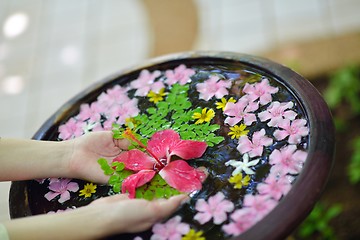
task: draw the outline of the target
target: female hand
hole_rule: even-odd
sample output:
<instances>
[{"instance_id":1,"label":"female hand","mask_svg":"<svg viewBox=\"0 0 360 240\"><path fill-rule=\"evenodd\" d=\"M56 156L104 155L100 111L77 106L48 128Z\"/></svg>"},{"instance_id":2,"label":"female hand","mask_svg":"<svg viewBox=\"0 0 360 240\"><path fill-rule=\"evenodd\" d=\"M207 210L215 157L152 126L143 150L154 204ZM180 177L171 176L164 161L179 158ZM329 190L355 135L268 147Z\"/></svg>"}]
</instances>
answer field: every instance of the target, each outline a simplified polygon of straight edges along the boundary
<instances>
[{"instance_id":1,"label":"female hand","mask_svg":"<svg viewBox=\"0 0 360 240\"><path fill-rule=\"evenodd\" d=\"M125 139L119 140L113 139L113 133L110 131L102 131L100 132L96 132L88 133L78 138L73 139L66 142L72 146L71 154L68 161L69 177L76 178L84 179L95 182L100 183L106 183L109 177L104 174L100 166L97 161L100 158L104 158L110 161L115 157L120 154L121 150L127 150L130 143L129 141Z\"/></svg>"},{"instance_id":2,"label":"female hand","mask_svg":"<svg viewBox=\"0 0 360 240\"><path fill-rule=\"evenodd\" d=\"M128 199L127 195L120 194L99 199L88 205L76 209L55 214L37 215L4 222L3 224L7 230L10 239L32 239L40 240L51 239L55 240L60 239L74 240L89 239L101 239L108 236L123 233L131 233L143 231L149 229L152 225L173 213L187 197L184 195L179 195L166 200L162 199L151 201L140 199Z\"/></svg>"},{"instance_id":3,"label":"female hand","mask_svg":"<svg viewBox=\"0 0 360 240\"><path fill-rule=\"evenodd\" d=\"M132 233L144 231L148 229L156 223L167 217L177 209L188 197L187 195L180 195L172 197L169 199L159 199L151 201L148 201L144 199L129 199L126 193L104 198L96 200L86 207L92 208L96 208L101 211L106 219L102 219L107 227L105 231L109 234L128 233Z\"/></svg>"}]
</instances>

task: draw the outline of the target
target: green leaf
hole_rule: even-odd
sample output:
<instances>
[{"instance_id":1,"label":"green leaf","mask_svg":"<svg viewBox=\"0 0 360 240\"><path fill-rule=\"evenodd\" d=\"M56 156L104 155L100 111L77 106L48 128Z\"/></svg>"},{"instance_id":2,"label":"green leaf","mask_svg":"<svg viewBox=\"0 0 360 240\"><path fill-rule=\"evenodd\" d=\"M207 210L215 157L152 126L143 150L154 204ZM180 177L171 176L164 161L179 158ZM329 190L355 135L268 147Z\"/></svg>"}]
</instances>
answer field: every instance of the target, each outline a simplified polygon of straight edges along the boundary
<instances>
[{"instance_id":1,"label":"green leaf","mask_svg":"<svg viewBox=\"0 0 360 240\"><path fill-rule=\"evenodd\" d=\"M121 183L117 183L113 185L113 190L115 193L119 193L121 190Z\"/></svg>"},{"instance_id":2,"label":"green leaf","mask_svg":"<svg viewBox=\"0 0 360 240\"><path fill-rule=\"evenodd\" d=\"M155 197L158 198L163 198L165 194L165 191L161 188L157 188L155 191Z\"/></svg>"},{"instance_id":3,"label":"green leaf","mask_svg":"<svg viewBox=\"0 0 360 240\"><path fill-rule=\"evenodd\" d=\"M154 107L150 107L152 108L148 108L147 111L149 114L155 114L156 112L156 108Z\"/></svg>"},{"instance_id":4,"label":"green leaf","mask_svg":"<svg viewBox=\"0 0 360 240\"><path fill-rule=\"evenodd\" d=\"M153 191L149 190L146 190L144 194L143 193L143 198L147 200L153 200L154 196L154 195Z\"/></svg>"},{"instance_id":5,"label":"green leaf","mask_svg":"<svg viewBox=\"0 0 360 240\"><path fill-rule=\"evenodd\" d=\"M116 175L112 175L112 177L111 175L108 181L108 182L110 185L114 185L120 182L121 181L120 176Z\"/></svg>"},{"instance_id":6,"label":"green leaf","mask_svg":"<svg viewBox=\"0 0 360 240\"><path fill-rule=\"evenodd\" d=\"M125 166L125 164L121 162L120 161L118 165L117 163L116 170L116 172L120 172L124 170Z\"/></svg>"}]
</instances>

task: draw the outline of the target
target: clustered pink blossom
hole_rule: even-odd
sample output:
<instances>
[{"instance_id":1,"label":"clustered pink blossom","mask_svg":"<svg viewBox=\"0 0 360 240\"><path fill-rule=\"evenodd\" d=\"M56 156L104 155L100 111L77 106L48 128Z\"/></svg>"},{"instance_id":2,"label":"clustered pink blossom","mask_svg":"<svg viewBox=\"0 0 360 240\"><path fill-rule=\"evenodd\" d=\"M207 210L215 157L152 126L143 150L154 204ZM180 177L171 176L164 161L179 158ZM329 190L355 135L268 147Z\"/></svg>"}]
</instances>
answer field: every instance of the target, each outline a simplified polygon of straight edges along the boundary
<instances>
[{"instance_id":1,"label":"clustered pink blossom","mask_svg":"<svg viewBox=\"0 0 360 240\"><path fill-rule=\"evenodd\" d=\"M128 89L124 88L119 85L115 85L115 86L102 93L98 96L97 101L99 105L104 110L101 112L106 112L106 109L110 109L114 106L120 104L124 104L122 103L127 102L130 100L127 94Z\"/></svg>"},{"instance_id":2,"label":"clustered pink blossom","mask_svg":"<svg viewBox=\"0 0 360 240\"><path fill-rule=\"evenodd\" d=\"M262 195L267 195L276 200L280 200L281 197L286 195L289 191L291 188L291 181L287 177L283 175L278 177L272 174L270 174L265 180L263 183L259 183L257 187L258 192Z\"/></svg>"},{"instance_id":3,"label":"clustered pink blossom","mask_svg":"<svg viewBox=\"0 0 360 240\"><path fill-rule=\"evenodd\" d=\"M140 111L137 106L138 104L138 100L134 98L121 104L114 106L113 107L110 111L109 115L108 120L112 120L110 121L118 124L121 125L126 123L126 119L137 116L138 115Z\"/></svg>"},{"instance_id":4,"label":"clustered pink blossom","mask_svg":"<svg viewBox=\"0 0 360 240\"><path fill-rule=\"evenodd\" d=\"M266 124L270 127L276 127L280 124L286 119L290 120L294 120L297 115L298 114L291 110L288 110L293 107L294 103L292 102L285 102L281 103L277 101L273 101L265 111L259 113L258 116L260 120L260 121L265 122L263 121L271 120Z\"/></svg>"},{"instance_id":5,"label":"clustered pink blossom","mask_svg":"<svg viewBox=\"0 0 360 240\"><path fill-rule=\"evenodd\" d=\"M305 126L307 122L305 119L297 119L293 121L291 121L287 119L286 119L280 123L279 124L279 128L283 130L275 130L274 135L274 137L278 140L282 140L286 138L286 137L290 137L288 139L289 144L297 144L301 142L301 138L308 135L309 131L308 127Z\"/></svg>"},{"instance_id":6,"label":"clustered pink blossom","mask_svg":"<svg viewBox=\"0 0 360 240\"><path fill-rule=\"evenodd\" d=\"M244 232L251 227L260 220L267 214L277 205L277 201L268 197L264 195L254 195L248 194L244 196L243 208L237 210L233 212L230 216L231 220L229 224L225 224L222 228L225 233L235 236L239 235Z\"/></svg>"},{"instance_id":7,"label":"clustered pink blossom","mask_svg":"<svg viewBox=\"0 0 360 240\"><path fill-rule=\"evenodd\" d=\"M186 234L190 231L190 227L187 223L182 223L181 220L182 220L180 216L176 216L163 223L158 223L154 225L152 229L153 233L153 234L150 239L151 240L181 240L182 236Z\"/></svg>"},{"instance_id":8,"label":"clustered pink blossom","mask_svg":"<svg viewBox=\"0 0 360 240\"><path fill-rule=\"evenodd\" d=\"M187 67L183 64L181 64L173 70L167 70L165 73L166 78L165 83L169 85L170 86L176 83L179 83L180 85L184 85L189 81L191 76L195 74L195 72L194 70L190 68L185 68Z\"/></svg>"},{"instance_id":9,"label":"clustered pink blossom","mask_svg":"<svg viewBox=\"0 0 360 240\"><path fill-rule=\"evenodd\" d=\"M70 199L70 192L75 192L79 190L79 185L75 182L71 182L71 179L64 178L56 179L53 178L51 179L48 187L50 191L49 192L45 194L45 198L49 201L50 201L59 195L61 196L58 200L59 203L63 203L68 200Z\"/></svg>"},{"instance_id":10,"label":"clustered pink blossom","mask_svg":"<svg viewBox=\"0 0 360 240\"><path fill-rule=\"evenodd\" d=\"M261 82L253 84L246 83L243 89L243 92L247 94L250 98L251 101L255 101L255 100L259 99L259 103L262 105L266 105L266 104L271 102L272 98L271 94L277 93L279 88L273 87L269 84L268 79L264 78Z\"/></svg>"},{"instance_id":11,"label":"clustered pink blossom","mask_svg":"<svg viewBox=\"0 0 360 240\"><path fill-rule=\"evenodd\" d=\"M225 199L225 195L221 192L219 192L215 195L210 197L207 202L203 199L199 199L196 203L195 208L198 212L194 217L194 219L198 221L201 225L209 221L213 218L213 220L214 224L218 225L226 221L227 217L227 213L232 212L234 209L234 204L230 201Z\"/></svg>"},{"instance_id":12,"label":"clustered pink blossom","mask_svg":"<svg viewBox=\"0 0 360 240\"><path fill-rule=\"evenodd\" d=\"M230 102L227 103L224 109L224 114L228 116L225 120L225 123L230 124L228 125L233 126L235 125L241 121L245 121L244 122L245 125L249 126L254 122L256 121L256 116L253 112L257 110L258 108L258 104L257 102L249 101L249 99L246 94L245 96L241 97L236 103Z\"/></svg>"},{"instance_id":13,"label":"clustered pink blossom","mask_svg":"<svg viewBox=\"0 0 360 240\"><path fill-rule=\"evenodd\" d=\"M127 94L128 89L122 87L116 84L115 86L102 93L98 96L97 100L89 104L86 103L81 105L79 114L72 118L71 118L64 124L59 127L59 138L65 140L81 136L88 131L96 131L111 130L113 122L121 125L125 123L127 118L135 117L139 114L138 101L136 98L130 99Z\"/></svg>"},{"instance_id":14,"label":"clustered pink blossom","mask_svg":"<svg viewBox=\"0 0 360 240\"><path fill-rule=\"evenodd\" d=\"M84 128L86 125L86 123L82 121L79 121L74 118L70 118L66 123L60 126L59 127L59 138L66 140L73 138L78 137L84 134Z\"/></svg>"},{"instance_id":15,"label":"clustered pink blossom","mask_svg":"<svg viewBox=\"0 0 360 240\"><path fill-rule=\"evenodd\" d=\"M77 119L80 121L84 121L88 120L93 123L99 121L101 117L101 112L102 114L103 110L99 105L98 102L94 102L90 104L82 104L80 107L80 112L77 116Z\"/></svg>"},{"instance_id":16,"label":"clustered pink blossom","mask_svg":"<svg viewBox=\"0 0 360 240\"><path fill-rule=\"evenodd\" d=\"M249 153L249 156L252 157L261 156L263 152L263 148L266 146L271 146L269 145L273 144L273 140L265 135L265 129L261 129L260 131L254 132L252 136L252 140L251 140L246 136L241 136L239 140L237 149L240 153L244 154L245 153Z\"/></svg>"},{"instance_id":17,"label":"clustered pink blossom","mask_svg":"<svg viewBox=\"0 0 360 240\"><path fill-rule=\"evenodd\" d=\"M244 232L256 223L255 222L256 217L254 216L254 212L253 212L248 208L242 208L234 211L230 216L231 222L222 226L223 231L228 235L237 236Z\"/></svg>"},{"instance_id":18,"label":"clustered pink blossom","mask_svg":"<svg viewBox=\"0 0 360 240\"><path fill-rule=\"evenodd\" d=\"M306 152L301 150L297 150L297 149L296 145L287 145L279 150L277 149L276 149L270 154L269 159L269 164L274 165L271 170L274 174L282 175L291 174L298 174L302 168L307 156Z\"/></svg>"},{"instance_id":19,"label":"clustered pink blossom","mask_svg":"<svg viewBox=\"0 0 360 240\"><path fill-rule=\"evenodd\" d=\"M138 78L130 83L130 86L134 89L136 89L135 94L135 96L145 96L151 91L156 92L154 93L159 93L160 90L165 87L163 81L155 81L161 74L161 72L157 70L153 72L149 72L148 70L142 70Z\"/></svg>"},{"instance_id":20,"label":"clustered pink blossom","mask_svg":"<svg viewBox=\"0 0 360 240\"><path fill-rule=\"evenodd\" d=\"M228 94L228 90L227 89L231 87L231 81L227 80L222 80L217 76L210 76L210 78L202 83L197 84L196 87L197 91L201 94L199 94L199 98L207 101L211 99L214 95L217 99L221 99L224 96Z\"/></svg>"}]
</instances>

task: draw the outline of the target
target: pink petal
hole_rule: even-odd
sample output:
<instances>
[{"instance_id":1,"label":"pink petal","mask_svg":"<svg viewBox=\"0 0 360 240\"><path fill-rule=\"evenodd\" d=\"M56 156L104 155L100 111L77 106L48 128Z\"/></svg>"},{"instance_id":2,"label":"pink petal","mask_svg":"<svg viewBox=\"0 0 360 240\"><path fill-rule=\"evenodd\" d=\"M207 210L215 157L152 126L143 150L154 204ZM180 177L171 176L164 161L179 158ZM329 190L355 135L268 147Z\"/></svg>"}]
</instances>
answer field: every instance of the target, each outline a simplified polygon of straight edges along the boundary
<instances>
[{"instance_id":1,"label":"pink petal","mask_svg":"<svg viewBox=\"0 0 360 240\"><path fill-rule=\"evenodd\" d=\"M215 208L216 206L217 208L217 205L221 203L225 198L224 194L221 192L219 192L213 196L210 197L208 201L209 205Z\"/></svg>"},{"instance_id":2,"label":"pink petal","mask_svg":"<svg viewBox=\"0 0 360 240\"><path fill-rule=\"evenodd\" d=\"M175 155L181 158L186 160L202 156L206 149L207 145L205 142L196 141L188 140L181 140L178 133L171 129L167 129L162 131L156 132L151 138L148 143L148 149L159 158L166 158L170 155Z\"/></svg>"},{"instance_id":3,"label":"pink petal","mask_svg":"<svg viewBox=\"0 0 360 240\"><path fill-rule=\"evenodd\" d=\"M225 220L226 222L227 216L227 215L225 211L216 211L218 212L214 212L213 215L214 215L213 218L214 218L213 220L214 224L218 225L224 222Z\"/></svg>"},{"instance_id":4,"label":"pink petal","mask_svg":"<svg viewBox=\"0 0 360 240\"><path fill-rule=\"evenodd\" d=\"M185 160L201 157L204 153L208 145L204 142L189 140L181 140L180 142L171 148L170 149L170 155L175 155Z\"/></svg>"},{"instance_id":5,"label":"pink petal","mask_svg":"<svg viewBox=\"0 0 360 240\"><path fill-rule=\"evenodd\" d=\"M56 180L58 181L54 181L49 184L48 188L52 191L56 192L60 192L62 189L62 181L65 181L63 180Z\"/></svg>"},{"instance_id":6,"label":"pink petal","mask_svg":"<svg viewBox=\"0 0 360 240\"><path fill-rule=\"evenodd\" d=\"M239 140L238 144L239 142L237 149L239 152L243 154L248 152L252 150L252 143L248 138L247 136L242 136L242 138L241 136Z\"/></svg>"},{"instance_id":7,"label":"pink petal","mask_svg":"<svg viewBox=\"0 0 360 240\"><path fill-rule=\"evenodd\" d=\"M159 92L162 88L166 88L165 87L162 81L160 81L153 83L151 86L151 90L156 93L160 93Z\"/></svg>"},{"instance_id":8,"label":"pink petal","mask_svg":"<svg viewBox=\"0 0 360 240\"><path fill-rule=\"evenodd\" d=\"M255 114L248 114L244 116L244 124L248 126L249 126L254 122L256 121L256 117Z\"/></svg>"},{"instance_id":9,"label":"pink petal","mask_svg":"<svg viewBox=\"0 0 360 240\"><path fill-rule=\"evenodd\" d=\"M250 151L249 155L252 159L252 157L261 156L263 152L263 148L262 146L258 146L258 147L253 148L252 151Z\"/></svg>"},{"instance_id":10,"label":"pink petal","mask_svg":"<svg viewBox=\"0 0 360 240\"><path fill-rule=\"evenodd\" d=\"M79 186L78 183L74 182L70 182L69 184L68 182L67 189L68 191L75 192L79 190Z\"/></svg>"},{"instance_id":11,"label":"pink petal","mask_svg":"<svg viewBox=\"0 0 360 240\"><path fill-rule=\"evenodd\" d=\"M177 144L180 140L181 141L180 137L178 133L171 129L166 129L168 130L159 131L154 134L148 142L148 146L147 147L154 155L160 159L162 158L166 158L169 150L172 146Z\"/></svg>"},{"instance_id":12,"label":"pink petal","mask_svg":"<svg viewBox=\"0 0 360 240\"><path fill-rule=\"evenodd\" d=\"M154 176L156 172L152 170L142 170L137 173L129 176L122 182L122 193L124 193L128 192L129 194L129 198L135 198L135 189L145 184L150 181Z\"/></svg>"},{"instance_id":13,"label":"pink petal","mask_svg":"<svg viewBox=\"0 0 360 240\"><path fill-rule=\"evenodd\" d=\"M200 170L196 169L192 167L182 160L178 160L171 162L159 172L162 177L168 184L176 189L181 192L191 192L195 190L200 190L202 187L202 182L206 176L204 172Z\"/></svg>"},{"instance_id":14,"label":"pink petal","mask_svg":"<svg viewBox=\"0 0 360 240\"><path fill-rule=\"evenodd\" d=\"M233 126L235 125L239 122L240 122L242 118L236 117L227 117L224 122L227 124L231 125L229 126Z\"/></svg>"},{"instance_id":15,"label":"pink petal","mask_svg":"<svg viewBox=\"0 0 360 240\"><path fill-rule=\"evenodd\" d=\"M201 224L203 224L211 220L212 216L209 212L200 212L202 213L198 213L194 216L194 220L198 221Z\"/></svg>"},{"instance_id":16,"label":"pink petal","mask_svg":"<svg viewBox=\"0 0 360 240\"><path fill-rule=\"evenodd\" d=\"M60 196L60 197L58 201L60 203L64 203L64 202L69 200L70 198L70 193L67 191L63 192Z\"/></svg>"},{"instance_id":17,"label":"pink petal","mask_svg":"<svg viewBox=\"0 0 360 240\"><path fill-rule=\"evenodd\" d=\"M137 149L132 149L134 150L127 151L122 153L113 160L114 161L121 162L125 164L125 168L130 170L137 171L148 169L151 170L153 169L155 163L155 159L152 158L143 152Z\"/></svg>"},{"instance_id":18,"label":"pink petal","mask_svg":"<svg viewBox=\"0 0 360 240\"><path fill-rule=\"evenodd\" d=\"M288 135L288 133L286 131L282 130L275 130L274 135L274 136L277 140L281 140L285 139Z\"/></svg>"},{"instance_id":19,"label":"pink petal","mask_svg":"<svg viewBox=\"0 0 360 240\"><path fill-rule=\"evenodd\" d=\"M198 199L196 203L195 208L198 211L204 212L206 211L210 211L209 205L207 203L204 199Z\"/></svg>"},{"instance_id":20,"label":"pink petal","mask_svg":"<svg viewBox=\"0 0 360 240\"><path fill-rule=\"evenodd\" d=\"M50 191L44 195L45 198L49 201L50 201L60 194L61 193L53 192Z\"/></svg>"}]
</instances>

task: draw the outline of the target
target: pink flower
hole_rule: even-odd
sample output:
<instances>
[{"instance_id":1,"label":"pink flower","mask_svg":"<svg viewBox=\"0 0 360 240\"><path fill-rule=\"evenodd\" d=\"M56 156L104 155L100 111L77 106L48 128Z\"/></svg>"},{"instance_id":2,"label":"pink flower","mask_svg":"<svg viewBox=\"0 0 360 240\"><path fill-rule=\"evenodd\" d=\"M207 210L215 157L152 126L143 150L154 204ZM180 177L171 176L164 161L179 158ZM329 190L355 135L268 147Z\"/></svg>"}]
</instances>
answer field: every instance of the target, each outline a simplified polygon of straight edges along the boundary
<instances>
[{"instance_id":1,"label":"pink flower","mask_svg":"<svg viewBox=\"0 0 360 240\"><path fill-rule=\"evenodd\" d=\"M150 90L158 94L160 90L165 87L162 81L159 81L155 82L155 79L161 75L161 72L157 70L151 73L147 70L142 70L138 78L130 83L130 86L135 89L137 89L135 93L135 96L146 96L150 91Z\"/></svg>"},{"instance_id":2,"label":"pink flower","mask_svg":"<svg viewBox=\"0 0 360 240\"><path fill-rule=\"evenodd\" d=\"M248 208L253 212L255 219L256 222L260 220L268 213L277 205L277 201L274 200L265 195L256 195L247 194L244 198L243 203L243 207Z\"/></svg>"},{"instance_id":3,"label":"pink flower","mask_svg":"<svg viewBox=\"0 0 360 240\"><path fill-rule=\"evenodd\" d=\"M195 209L200 212L198 213L194 216L194 219L198 221L201 224L203 224L209 221L210 221L212 217L213 219L214 224L218 225L226 221L227 217L227 212L232 212L234 209L234 205L231 201L225 200L225 196L222 192L218 192L217 194L209 198L208 202L207 203L204 199L200 199L196 202Z\"/></svg>"},{"instance_id":4,"label":"pink flower","mask_svg":"<svg viewBox=\"0 0 360 240\"><path fill-rule=\"evenodd\" d=\"M301 138L308 135L309 131L308 127L305 126L307 122L305 119L297 119L291 122L290 120L286 119L280 123L279 127L284 130L275 130L274 135L274 137L278 140L282 140L289 136L288 142L291 144L296 144L301 142Z\"/></svg>"},{"instance_id":5,"label":"pink flower","mask_svg":"<svg viewBox=\"0 0 360 240\"><path fill-rule=\"evenodd\" d=\"M296 145L288 145L279 150L276 149L270 154L269 159L269 163L273 165L274 165L271 170L273 174L279 174L284 175L288 173L293 174L298 174L300 171L306 159L307 155L306 151L297 150Z\"/></svg>"},{"instance_id":6,"label":"pink flower","mask_svg":"<svg viewBox=\"0 0 360 240\"><path fill-rule=\"evenodd\" d=\"M270 95L278 92L278 88L270 86L269 82L265 77L261 82L254 84L250 84L246 83L243 89L243 92L247 93L250 97L251 101L254 101L258 99L261 105L264 105L272 101L272 96Z\"/></svg>"},{"instance_id":7,"label":"pink flower","mask_svg":"<svg viewBox=\"0 0 360 240\"><path fill-rule=\"evenodd\" d=\"M240 153L244 154L245 153L249 153L250 157L262 156L264 146L269 146L273 144L273 140L265 135L265 129L260 129L262 130L253 133L252 137L252 141L249 140L247 136L244 136L240 137L239 142L237 149Z\"/></svg>"},{"instance_id":8,"label":"pink flower","mask_svg":"<svg viewBox=\"0 0 360 240\"><path fill-rule=\"evenodd\" d=\"M227 80L219 80L219 76L211 76L210 78L202 83L197 84L196 87L198 92L200 93L199 98L207 101L211 99L214 95L217 99L221 99L224 96L228 94L228 92L227 88L231 88L231 81Z\"/></svg>"},{"instance_id":9,"label":"pink flower","mask_svg":"<svg viewBox=\"0 0 360 240\"><path fill-rule=\"evenodd\" d=\"M134 117L138 115L140 111L137 104L138 103L138 99L135 98L131 100L125 102L120 105L117 105L112 108L111 109L109 118L111 119L115 119L118 118L116 121L116 123L121 124L119 125L125 124L127 118L129 118Z\"/></svg>"},{"instance_id":10,"label":"pink flower","mask_svg":"<svg viewBox=\"0 0 360 240\"><path fill-rule=\"evenodd\" d=\"M286 110L293 107L294 106L293 102L287 102L281 103L276 101L271 103L269 107L264 111L258 114L259 118L262 122L266 121L270 119L270 121L266 124L270 127L276 127L281 123L282 123L284 119L293 120L294 120L297 114L294 111L290 110Z\"/></svg>"},{"instance_id":11,"label":"pink flower","mask_svg":"<svg viewBox=\"0 0 360 240\"><path fill-rule=\"evenodd\" d=\"M191 167L185 160L201 157L207 148L207 144L204 142L188 140L181 140L179 134L169 128L168 130L159 131L155 133L148 142L148 146L143 145L139 140L137 140L131 132L127 131L124 133L132 140L137 142L141 147L145 148L149 155L139 150L135 149L121 153L118 157L116 157L113 161L123 162L125 164L125 168L136 172L125 179L122 184L122 192L124 193L129 192L129 197L134 198L136 188L141 186L148 182L152 179L157 171L165 181L172 187L181 192L190 192L201 189L203 180L205 179L205 173L202 171ZM171 161L177 155L177 160Z\"/></svg>"},{"instance_id":12,"label":"pink flower","mask_svg":"<svg viewBox=\"0 0 360 240\"><path fill-rule=\"evenodd\" d=\"M72 138L78 137L82 135L83 135L84 131L83 128L85 127L86 123L82 121L78 121L74 118L70 118L66 123L60 126L59 127L59 138L63 139L61 140L66 140Z\"/></svg>"},{"instance_id":13,"label":"pink flower","mask_svg":"<svg viewBox=\"0 0 360 240\"><path fill-rule=\"evenodd\" d=\"M120 87L122 86L116 85L112 88L107 90L106 93L104 92L99 95L98 100L98 106L102 108L104 113L105 111L106 113L106 109L110 109L113 105L121 104L130 100L127 94L127 89Z\"/></svg>"},{"instance_id":14,"label":"pink flower","mask_svg":"<svg viewBox=\"0 0 360 240\"><path fill-rule=\"evenodd\" d=\"M48 187L51 191L45 194L45 198L49 201L50 201L59 195L61 196L58 200L59 203L63 203L68 200L70 199L70 192L75 192L79 190L79 185L75 182L69 182L72 180L70 179L63 178L65 179L61 179L53 180L55 179L50 180L50 182Z\"/></svg>"},{"instance_id":15,"label":"pink flower","mask_svg":"<svg viewBox=\"0 0 360 240\"><path fill-rule=\"evenodd\" d=\"M190 227L188 224L184 223L181 222L181 217L179 216L175 216L167 221L167 222L162 224L158 223L153 226L152 230L154 234L151 236L150 240L181 240L182 236L186 234L190 231Z\"/></svg>"},{"instance_id":16,"label":"pink flower","mask_svg":"<svg viewBox=\"0 0 360 240\"><path fill-rule=\"evenodd\" d=\"M276 177L275 175L271 174L270 174L263 183L259 183L257 187L257 191L258 190L260 194L265 195L271 196L273 199L278 200L284 195L286 195L291 188L291 183L287 177L285 176Z\"/></svg>"},{"instance_id":17,"label":"pink flower","mask_svg":"<svg viewBox=\"0 0 360 240\"><path fill-rule=\"evenodd\" d=\"M232 213L230 217L232 221L228 224L224 225L223 226L222 228L224 232L230 235L237 236L244 232L251 227L256 223L256 219L254 213L250 209L246 208L236 210L234 213Z\"/></svg>"},{"instance_id":18,"label":"pink flower","mask_svg":"<svg viewBox=\"0 0 360 240\"><path fill-rule=\"evenodd\" d=\"M252 123L256 121L256 117L254 113L250 113L257 110L258 108L258 103L253 102L249 102L249 100L247 96L243 96L243 97L239 99L236 103L230 102L227 103L224 109L224 114L228 116L230 116L225 119L225 123L230 124L228 125L233 126L235 125L242 120L244 121L244 124L248 126L252 124Z\"/></svg>"},{"instance_id":19,"label":"pink flower","mask_svg":"<svg viewBox=\"0 0 360 240\"><path fill-rule=\"evenodd\" d=\"M170 86L176 83L180 83L178 84L183 85L185 84L189 81L191 76L195 74L195 72L194 70L190 68L185 68L187 67L183 64L181 64L172 71L173 70L167 70L165 73L167 80L164 82Z\"/></svg>"},{"instance_id":20,"label":"pink flower","mask_svg":"<svg viewBox=\"0 0 360 240\"><path fill-rule=\"evenodd\" d=\"M85 121L89 119L91 122L95 122L99 121L101 117L101 112L102 114L103 110L99 105L97 102L94 102L90 104L81 104L80 108L80 112L77 116L77 119L80 121Z\"/></svg>"}]
</instances>

